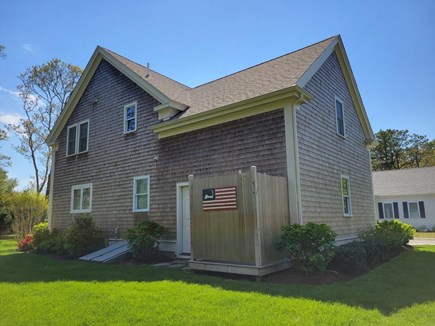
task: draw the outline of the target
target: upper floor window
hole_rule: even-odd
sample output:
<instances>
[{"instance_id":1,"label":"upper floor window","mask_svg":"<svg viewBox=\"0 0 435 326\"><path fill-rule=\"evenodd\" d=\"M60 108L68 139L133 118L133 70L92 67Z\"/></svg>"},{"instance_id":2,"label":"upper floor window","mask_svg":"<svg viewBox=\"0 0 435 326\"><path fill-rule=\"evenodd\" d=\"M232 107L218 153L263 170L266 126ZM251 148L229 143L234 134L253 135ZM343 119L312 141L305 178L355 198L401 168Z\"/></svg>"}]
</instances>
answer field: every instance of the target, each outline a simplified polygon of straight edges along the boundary
<instances>
[{"instance_id":1,"label":"upper floor window","mask_svg":"<svg viewBox=\"0 0 435 326\"><path fill-rule=\"evenodd\" d=\"M150 180L150 176L143 176L141 177L135 177L133 181L133 212L148 212L149 210Z\"/></svg>"},{"instance_id":2,"label":"upper floor window","mask_svg":"<svg viewBox=\"0 0 435 326\"><path fill-rule=\"evenodd\" d=\"M134 132L137 128L137 102L133 102L124 106L124 133Z\"/></svg>"},{"instance_id":3,"label":"upper floor window","mask_svg":"<svg viewBox=\"0 0 435 326\"><path fill-rule=\"evenodd\" d=\"M345 176L341 176L341 184L342 196L343 210L344 216L352 216L351 199L349 177Z\"/></svg>"},{"instance_id":4,"label":"upper floor window","mask_svg":"<svg viewBox=\"0 0 435 326\"><path fill-rule=\"evenodd\" d=\"M67 139L67 156L82 153L88 151L89 139L89 119L81 122L68 126Z\"/></svg>"},{"instance_id":5,"label":"upper floor window","mask_svg":"<svg viewBox=\"0 0 435 326\"><path fill-rule=\"evenodd\" d=\"M80 185L72 186L71 197L71 206L70 213L90 213L92 205L92 183L84 184Z\"/></svg>"},{"instance_id":6,"label":"upper floor window","mask_svg":"<svg viewBox=\"0 0 435 326\"><path fill-rule=\"evenodd\" d=\"M337 134L343 137L345 137L345 131L344 112L344 107L343 103L340 99L336 97L335 100L336 120L336 128Z\"/></svg>"}]
</instances>

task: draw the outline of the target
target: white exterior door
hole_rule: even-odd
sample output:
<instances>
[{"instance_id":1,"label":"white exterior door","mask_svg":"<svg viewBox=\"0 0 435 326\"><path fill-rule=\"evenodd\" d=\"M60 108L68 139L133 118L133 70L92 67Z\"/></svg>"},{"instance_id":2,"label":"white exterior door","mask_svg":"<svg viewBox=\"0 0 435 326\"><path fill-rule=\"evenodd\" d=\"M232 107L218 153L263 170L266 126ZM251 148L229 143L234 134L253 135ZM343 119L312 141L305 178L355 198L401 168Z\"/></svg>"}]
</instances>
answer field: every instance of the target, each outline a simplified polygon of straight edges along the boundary
<instances>
[{"instance_id":1,"label":"white exterior door","mask_svg":"<svg viewBox=\"0 0 435 326\"><path fill-rule=\"evenodd\" d=\"M182 254L191 254L191 240L190 217L190 199L189 186L182 186L181 189L181 207L180 207L182 218L181 217L182 225Z\"/></svg>"}]
</instances>

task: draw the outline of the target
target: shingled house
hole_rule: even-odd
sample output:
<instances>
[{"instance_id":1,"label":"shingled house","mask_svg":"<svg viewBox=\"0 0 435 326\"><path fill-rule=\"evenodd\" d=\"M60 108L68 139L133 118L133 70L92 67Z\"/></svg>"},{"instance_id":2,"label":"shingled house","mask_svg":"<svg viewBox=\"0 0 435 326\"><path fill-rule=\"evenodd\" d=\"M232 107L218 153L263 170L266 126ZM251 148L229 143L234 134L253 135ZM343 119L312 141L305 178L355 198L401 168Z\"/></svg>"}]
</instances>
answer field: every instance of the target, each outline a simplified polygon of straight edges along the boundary
<instances>
[{"instance_id":1,"label":"shingled house","mask_svg":"<svg viewBox=\"0 0 435 326\"><path fill-rule=\"evenodd\" d=\"M187 86L101 47L97 47L47 141L53 149L52 177L50 181L49 222L51 228L66 229L76 213L90 213L108 237L121 235L139 219L148 218L164 225L170 231L168 238L160 244L162 250L188 254L190 250L188 175L203 176L223 175L256 166L259 172L288 177L289 223L303 223L311 221L329 224L343 241L355 237L357 231L375 223L369 149L375 140L340 35L315 44L196 87Z\"/></svg>"}]
</instances>

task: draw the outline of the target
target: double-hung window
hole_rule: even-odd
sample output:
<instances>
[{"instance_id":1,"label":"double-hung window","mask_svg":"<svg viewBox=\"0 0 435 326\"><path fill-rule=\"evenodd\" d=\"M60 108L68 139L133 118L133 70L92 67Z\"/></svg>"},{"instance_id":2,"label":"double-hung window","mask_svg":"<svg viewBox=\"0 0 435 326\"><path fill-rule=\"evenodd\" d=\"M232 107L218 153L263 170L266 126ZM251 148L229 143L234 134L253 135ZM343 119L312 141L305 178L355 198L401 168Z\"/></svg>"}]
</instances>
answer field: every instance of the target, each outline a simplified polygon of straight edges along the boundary
<instances>
[{"instance_id":1,"label":"double-hung window","mask_svg":"<svg viewBox=\"0 0 435 326\"><path fill-rule=\"evenodd\" d=\"M414 202L402 202L403 206L404 216L404 218L426 218L425 207L424 201L418 201Z\"/></svg>"},{"instance_id":2,"label":"double-hung window","mask_svg":"<svg viewBox=\"0 0 435 326\"><path fill-rule=\"evenodd\" d=\"M341 175L341 186L342 196L343 212L344 216L352 216L351 199L350 188L349 177Z\"/></svg>"},{"instance_id":3,"label":"double-hung window","mask_svg":"<svg viewBox=\"0 0 435 326\"><path fill-rule=\"evenodd\" d=\"M92 183L87 183L89 184L84 184L80 185L72 186L71 195L71 206L70 213L90 213L92 206Z\"/></svg>"},{"instance_id":4,"label":"double-hung window","mask_svg":"<svg viewBox=\"0 0 435 326\"><path fill-rule=\"evenodd\" d=\"M150 176L142 176L140 177L135 177L133 180L133 212L149 212L150 196Z\"/></svg>"},{"instance_id":5,"label":"double-hung window","mask_svg":"<svg viewBox=\"0 0 435 326\"><path fill-rule=\"evenodd\" d=\"M137 127L137 102L133 102L124 106L124 134L136 131Z\"/></svg>"},{"instance_id":6,"label":"double-hung window","mask_svg":"<svg viewBox=\"0 0 435 326\"><path fill-rule=\"evenodd\" d=\"M89 119L81 122L68 126L67 137L67 156L75 155L76 154L83 153L88 151L89 141Z\"/></svg>"},{"instance_id":7,"label":"double-hung window","mask_svg":"<svg viewBox=\"0 0 435 326\"><path fill-rule=\"evenodd\" d=\"M343 137L345 137L345 130L344 111L344 107L343 103L339 98L335 97L335 101L336 119L336 130L337 134Z\"/></svg>"}]
</instances>

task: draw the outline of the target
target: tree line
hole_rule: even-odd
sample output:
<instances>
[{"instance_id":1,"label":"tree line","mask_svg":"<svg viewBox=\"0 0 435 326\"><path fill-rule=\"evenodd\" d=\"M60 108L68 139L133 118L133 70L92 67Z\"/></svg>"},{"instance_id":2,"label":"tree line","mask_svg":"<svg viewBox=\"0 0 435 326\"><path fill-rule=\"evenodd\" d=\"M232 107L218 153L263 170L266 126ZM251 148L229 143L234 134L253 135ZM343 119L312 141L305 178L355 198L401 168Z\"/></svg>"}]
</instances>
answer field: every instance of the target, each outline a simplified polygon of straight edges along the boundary
<instances>
[{"instance_id":1,"label":"tree line","mask_svg":"<svg viewBox=\"0 0 435 326\"><path fill-rule=\"evenodd\" d=\"M388 129L386 130L381 130L375 134L378 144L371 152L372 167L373 171L396 170L401 169L427 167L435 166L435 140L429 140L426 136L413 133L412 134L407 130Z\"/></svg>"}]
</instances>

